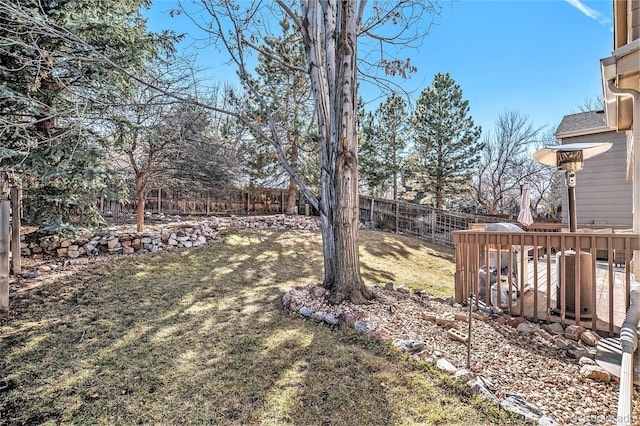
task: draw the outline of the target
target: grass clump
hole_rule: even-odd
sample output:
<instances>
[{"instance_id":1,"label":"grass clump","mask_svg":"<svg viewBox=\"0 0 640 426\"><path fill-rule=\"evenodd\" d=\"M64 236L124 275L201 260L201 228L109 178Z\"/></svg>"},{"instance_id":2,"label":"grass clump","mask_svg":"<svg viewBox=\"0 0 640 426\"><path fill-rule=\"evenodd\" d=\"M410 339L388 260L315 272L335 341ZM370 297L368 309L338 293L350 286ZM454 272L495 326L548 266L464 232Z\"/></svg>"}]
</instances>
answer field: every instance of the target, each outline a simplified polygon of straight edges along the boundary
<instances>
[{"instance_id":1,"label":"grass clump","mask_svg":"<svg viewBox=\"0 0 640 426\"><path fill-rule=\"evenodd\" d=\"M225 243L177 253L121 259L15 295L12 317L0 325L1 378L11 388L0 394L0 423L5 424L371 424L497 424L511 421L496 408L483 405L441 380L432 370L406 357L387 344L369 339L354 331L320 325L283 310L281 300L283 293L295 286L322 279L321 237L316 232L262 232L230 234ZM368 284L388 281L440 291L451 290L452 257L414 240L382 233L364 232L362 236L363 275Z\"/></svg>"}]
</instances>

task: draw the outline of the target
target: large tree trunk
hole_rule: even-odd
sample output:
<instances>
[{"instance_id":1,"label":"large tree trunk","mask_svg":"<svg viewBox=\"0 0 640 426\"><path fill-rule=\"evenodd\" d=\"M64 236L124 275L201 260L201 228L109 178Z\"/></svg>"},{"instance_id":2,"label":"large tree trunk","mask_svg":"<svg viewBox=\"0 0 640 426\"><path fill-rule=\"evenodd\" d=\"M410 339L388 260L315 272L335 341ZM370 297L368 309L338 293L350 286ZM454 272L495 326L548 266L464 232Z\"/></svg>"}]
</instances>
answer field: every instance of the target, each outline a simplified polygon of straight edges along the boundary
<instances>
[{"instance_id":1,"label":"large tree trunk","mask_svg":"<svg viewBox=\"0 0 640 426\"><path fill-rule=\"evenodd\" d=\"M346 300L356 303L363 303L372 298L373 294L364 284L360 274L358 244L359 211L358 198L358 174L356 112L356 92L357 88L356 51L358 21L355 0L330 0L323 4L322 28L319 32L313 25L318 22L317 9L312 6L307 11L307 20L310 24L306 45L309 68L317 108L320 144L321 176L321 198L320 211L323 240L324 268L324 286L329 290L329 301L336 304ZM322 35L324 40L313 40Z\"/></svg>"},{"instance_id":2,"label":"large tree trunk","mask_svg":"<svg viewBox=\"0 0 640 426\"><path fill-rule=\"evenodd\" d=\"M135 184L137 201L137 205L136 226L137 232L142 232L144 225L144 218L146 197L144 185L142 176L138 175L135 179Z\"/></svg>"},{"instance_id":3,"label":"large tree trunk","mask_svg":"<svg viewBox=\"0 0 640 426\"><path fill-rule=\"evenodd\" d=\"M435 196L435 205L437 209L442 209L442 191L440 187L436 187Z\"/></svg>"},{"instance_id":4,"label":"large tree trunk","mask_svg":"<svg viewBox=\"0 0 640 426\"><path fill-rule=\"evenodd\" d=\"M298 187L293 177L290 177L289 179L288 196L286 210L286 214L292 215L296 214Z\"/></svg>"},{"instance_id":5,"label":"large tree trunk","mask_svg":"<svg viewBox=\"0 0 640 426\"><path fill-rule=\"evenodd\" d=\"M294 214L297 205L296 202L298 187L294 177L290 175L289 181L288 194L288 198L286 210L286 214ZM296 137L292 144L290 158L290 163L293 165L297 165L299 157L299 141L297 137Z\"/></svg>"},{"instance_id":6,"label":"large tree trunk","mask_svg":"<svg viewBox=\"0 0 640 426\"><path fill-rule=\"evenodd\" d=\"M394 143L393 162L394 167L393 174L393 200L396 201L398 200L398 178L397 161L398 163L397 154L397 149Z\"/></svg>"},{"instance_id":7,"label":"large tree trunk","mask_svg":"<svg viewBox=\"0 0 640 426\"><path fill-rule=\"evenodd\" d=\"M322 201L322 209L330 214L321 214L321 221L323 237L324 273L324 285L329 291L329 301L336 304L346 300L359 304L371 299L373 295L365 286L360 276L358 242L359 208L358 209L357 171L354 167L355 159L350 159L343 155L337 166L333 177L333 188L326 188L322 194L329 194L326 203L324 195Z\"/></svg>"}]
</instances>

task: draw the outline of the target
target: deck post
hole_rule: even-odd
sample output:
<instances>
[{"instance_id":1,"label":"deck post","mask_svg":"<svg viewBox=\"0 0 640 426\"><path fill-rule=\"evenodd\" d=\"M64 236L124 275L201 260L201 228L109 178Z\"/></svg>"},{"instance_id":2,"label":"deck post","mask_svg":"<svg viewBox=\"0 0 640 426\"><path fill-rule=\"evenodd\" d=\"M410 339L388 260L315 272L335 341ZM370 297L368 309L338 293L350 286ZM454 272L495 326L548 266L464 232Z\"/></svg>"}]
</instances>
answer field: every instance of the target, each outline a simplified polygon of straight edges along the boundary
<instances>
[{"instance_id":1,"label":"deck post","mask_svg":"<svg viewBox=\"0 0 640 426\"><path fill-rule=\"evenodd\" d=\"M374 199L372 196L370 204L370 211L369 218L370 226L373 227L374 211Z\"/></svg>"},{"instance_id":2,"label":"deck post","mask_svg":"<svg viewBox=\"0 0 640 426\"><path fill-rule=\"evenodd\" d=\"M633 148L633 168L632 175L633 205L633 233L640 233L640 94L636 92L636 96L633 97L634 101L633 110L633 123L631 140ZM640 280L640 251L637 250L633 252L632 272L635 280Z\"/></svg>"}]
</instances>

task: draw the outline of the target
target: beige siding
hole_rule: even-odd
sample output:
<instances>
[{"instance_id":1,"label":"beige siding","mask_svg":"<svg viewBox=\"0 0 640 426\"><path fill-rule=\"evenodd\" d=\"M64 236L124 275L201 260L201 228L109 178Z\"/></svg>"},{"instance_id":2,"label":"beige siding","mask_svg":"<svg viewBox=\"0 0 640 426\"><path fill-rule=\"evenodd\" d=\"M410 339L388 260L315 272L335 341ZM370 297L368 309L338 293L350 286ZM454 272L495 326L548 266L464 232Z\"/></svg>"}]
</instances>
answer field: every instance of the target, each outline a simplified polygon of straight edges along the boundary
<instances>
[{"instance_id":1,"label":"beige siding","mask_svg":"<svg viewBox=\"0 0 640 426\"><path fill-rule=\"evenodd\" d=\"M625 225L632 226L632 184L626 181L626 138L624 133L607 132L598 134L562 139L563 144L582 142L613 142L612 148L601 155L585 161L583 170L577 172L576 200L578 224L594 224ZM562 192L563 196L562 205L562 217L563 223L567 223L568 212L566 186Z\"/></svg>"},{"instance_id":2,"label":"beige siding","mask_svg":"<svg viewBox=\"0 0 640 426\"><path fill-rule=\"evenodd\" d=\"M629 42L640 38L640 0L633 0L630 5L631 11L631 19L630 23L632 31L631 32L631 39Z\"/></svg>"}]
</instances>

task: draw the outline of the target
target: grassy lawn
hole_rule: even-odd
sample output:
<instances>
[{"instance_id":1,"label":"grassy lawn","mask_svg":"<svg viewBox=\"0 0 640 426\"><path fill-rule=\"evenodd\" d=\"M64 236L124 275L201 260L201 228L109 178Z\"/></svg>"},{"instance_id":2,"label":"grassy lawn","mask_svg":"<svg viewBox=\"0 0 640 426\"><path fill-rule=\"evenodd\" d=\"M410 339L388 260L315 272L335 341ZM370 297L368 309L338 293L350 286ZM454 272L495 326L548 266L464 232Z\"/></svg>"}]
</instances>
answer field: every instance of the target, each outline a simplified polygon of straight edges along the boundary
<instances>
[{"instance_id":1,"label":"grassy lawn","mask_svg":"<svg viewBox=\"0 0 640 426\"><path fill-rule=\"evenodd\" d=\"M413 361L388 344L373 340L356 332L317 324L282 309L281 298L288 289L322 279L321 239L319 233L256 231L229 234L225 243L178 253L121 259L12 296L13 318L0 324L0 379L11 389L0 392L0 424L243 424L348 425L391 424L510 424L514 421L496 408L484 405L427 365ZM362 232L362 272L367 284L393 282L426 289L433 294L452 294L453 253L427 246L416 240L377 232Z\"/></svg>"}]
</instances>

